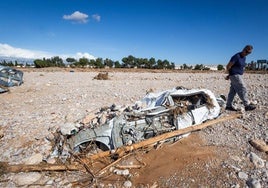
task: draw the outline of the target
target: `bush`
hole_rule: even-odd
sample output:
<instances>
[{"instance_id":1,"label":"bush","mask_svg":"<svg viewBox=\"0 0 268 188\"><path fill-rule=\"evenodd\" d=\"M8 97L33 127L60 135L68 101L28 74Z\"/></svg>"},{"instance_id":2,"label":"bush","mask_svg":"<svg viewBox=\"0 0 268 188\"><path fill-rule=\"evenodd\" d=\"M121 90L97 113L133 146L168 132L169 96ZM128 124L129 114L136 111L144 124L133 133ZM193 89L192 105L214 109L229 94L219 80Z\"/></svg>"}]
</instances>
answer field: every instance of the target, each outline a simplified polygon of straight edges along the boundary
<instances>
[{"instance_id":1,"label":"bush","mask_svg":"<svg viewBox=\"0 0 268 188\"><path fill-rule=\"evenodd\" d=\"M219 70L225 70L223 65L219 64L217 67L217 70L221 71Z\"/></svg>"}]
</instances>

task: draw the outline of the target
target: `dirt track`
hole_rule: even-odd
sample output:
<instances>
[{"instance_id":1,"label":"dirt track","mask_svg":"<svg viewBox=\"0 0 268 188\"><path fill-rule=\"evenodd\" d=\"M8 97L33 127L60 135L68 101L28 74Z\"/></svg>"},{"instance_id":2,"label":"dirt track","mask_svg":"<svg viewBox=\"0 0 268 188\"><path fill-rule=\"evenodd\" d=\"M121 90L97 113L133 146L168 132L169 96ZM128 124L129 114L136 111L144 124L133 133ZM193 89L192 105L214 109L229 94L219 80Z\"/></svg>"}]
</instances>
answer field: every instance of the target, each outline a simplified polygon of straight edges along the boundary
<instances>
[{"instance_id":1,"label":"dirt track","mask_svg":"<svg viewBox=\"0 0 268 188\"><path fill-rule=\"evenodd\" d=\"M74 122L81 119L90 112L103 106L118 105L129 105L140 99L150 90L157 92L173 88L177 86L183 86L187 88L205 88L211 90L217 97L221 94L226 96L229 88L229 82L224 80L224 74L215 72L208 73L152 72L109 72L109 80L99 80L93 79L99 72L63 71L24 71L24 84L18 87L12 87L8 93L0 94L1 111L0 118L0 129L3 136L0 141L2 154L0 156L0 160L14 164L27 163L39 154L44 157L49 154L51 147L46 138L58 127L67 122ZM113 185L120 188L128 179L133 186L140 187L152 186L163 187L244 187L253 180L257 181L263 188L268 182L268 171L267 154L257 150L248 143L250 139L260 139L268 142L267 114L268 110L268 95L267 74L244 74L249 91L250 100L258 103L258 108L252 112L246 112L243 119L238 119L222 123L193 134L173 144L164 144L160 149L147 151L137 151L133 157L146 165L139 169L130 169L131 177L121 177L113 175L99 180L100 185ZM37 186L59 187L72 186L72 182L88 175L83 173L51 173L42 172L37 174L6 174L0 177L0 187L14 187L28 184L20 181L20 177L37 176L34 182ZM264 166L258 167L249 159L252 152L264 161ZM238 107L241 107L240 100L236 99Z\"/></svg>"}]
</instances>

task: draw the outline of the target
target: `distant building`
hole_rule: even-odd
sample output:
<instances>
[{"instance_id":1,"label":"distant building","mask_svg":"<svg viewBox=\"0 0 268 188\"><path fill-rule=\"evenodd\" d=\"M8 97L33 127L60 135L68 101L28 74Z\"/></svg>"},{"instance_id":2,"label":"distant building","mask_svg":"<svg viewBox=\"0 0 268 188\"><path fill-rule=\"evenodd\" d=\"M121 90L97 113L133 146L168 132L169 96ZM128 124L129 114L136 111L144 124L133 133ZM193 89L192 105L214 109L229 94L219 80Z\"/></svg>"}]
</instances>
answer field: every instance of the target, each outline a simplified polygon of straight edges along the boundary
<instances>
[{"instance_id":1,"label":"distant building","mask_svg":"<svg viewBox=\"0 0 268 188\"><path fill-rule=\"evenodd\" d=\"M266 60L257 60L257 69L260 70L267 70L268 68L268 61Z\"/></svg>"},{"instance_id":2,"label":"distant building","mask_svg":"<svg viewBox=\"0 0 268 188\"><path fill-rule=\"evenodd\" d=\"M268 70L268 60L262 59L264 60L257 60L257 62L255 62L253 61L247 64L247 68L250 70Z\"/></svg>"},{"instance_id":3,"label":"distant building","mask_svg":"<svg viewBox=\"0 0 268 188\"><path fill-rule=\"evenodd\" d=\"M209 70L218 70L217 65L206 65L205 67L209 68Z\"/></svg>"}]
</instances>

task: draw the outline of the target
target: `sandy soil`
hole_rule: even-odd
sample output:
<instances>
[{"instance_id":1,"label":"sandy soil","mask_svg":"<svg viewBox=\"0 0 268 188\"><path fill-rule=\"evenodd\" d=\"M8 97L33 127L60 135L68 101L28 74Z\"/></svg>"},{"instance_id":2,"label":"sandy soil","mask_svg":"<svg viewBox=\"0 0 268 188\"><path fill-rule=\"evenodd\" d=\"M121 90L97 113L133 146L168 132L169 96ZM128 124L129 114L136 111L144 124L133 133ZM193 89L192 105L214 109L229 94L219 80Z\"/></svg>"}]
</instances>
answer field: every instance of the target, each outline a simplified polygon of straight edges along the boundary
<instances>
[{"instance_id":1,"label":"sandy soil","mask_svg":"<svg viewBox=\"0 0 268 188\"><path fill-rule=\"evenodd\" d=\"M62 71L49 69L45 71L34 71L24 70L24 83L20 86L10 88L10 92L0 94L1 112L0 116L1 140L1 151L0 160L14 164L22 164L37 153L41 153L44 158L50 151L51 147L46 138L53 131L66 122L74 122L81 119L91 112L103 106L109 106L113 104L122 105L129 105L142 98L148 90L161 91L173 88L177 86L183 86L187 88L205 88L211 90L217 97L221 94L227 96L229 86L229 82L224 80L224 73L218 72L203 73L161 72L137 72L109 71L109 80L99 80L93 79L98 73L97 71L87 72L76 70L72 72L68 70ZM248 143L249 138L256 137L267 142L267 109L267 74L246 74L245 79L248 85L250 98L259 104L255 111L246 113L243 120L232 120L218 124L195 133L174 143L166 143L157 148L144 149L136 151L125 161L130 160L143 166L139 169L130 169L131 175L124 177L111 174L98 179L99 185L106 187L121 187L128 179L133 187L245 187L249 179L255 178L254 166L246 156L251 152L256 153L266 162L261 172L268 173L267 155L253 148ZM42 177L34 184L38 186L56 187L75 186L71 183L89 174L74 174L72 179L65 175L41 173ZM0 187L15 187L19 185L15 180L16 173L1 175ZM239 178L237 169L248 174L248 179ZM261 186L268 182L266 173L259 182ZM90 185L76 183L77 187L85 187ZM241 107L239 100L236 105Z\"/></svg>"}]
</instances>

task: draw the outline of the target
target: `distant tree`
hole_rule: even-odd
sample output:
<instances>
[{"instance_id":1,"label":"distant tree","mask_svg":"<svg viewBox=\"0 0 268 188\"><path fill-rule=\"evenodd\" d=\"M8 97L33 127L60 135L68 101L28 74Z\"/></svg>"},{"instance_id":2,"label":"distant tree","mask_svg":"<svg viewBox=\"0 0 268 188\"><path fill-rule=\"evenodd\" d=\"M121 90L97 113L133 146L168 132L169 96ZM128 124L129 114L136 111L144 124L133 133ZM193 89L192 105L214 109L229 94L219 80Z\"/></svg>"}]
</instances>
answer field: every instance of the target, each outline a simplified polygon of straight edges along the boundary
<instances>
[{"instance_id":1,"label":"distant tree","mask_svg":"<svg viewBox=\"0 0 268 188\"><path fill-rule=\"evenodd\" d=\"M134 56L130 55L127 57L122 58L123 65L122 66L122 67L129 68L133 68L138 65L137 60Z\"/></svg>"},{"instance_id":2,"label":"distant tree","mask_svg":"<svg viewBox=\"0 0 268 188\"><path fill-rule=\"evenodd\" d=\"M54 56L56 57L52 57L51 59L42 58L44 59L40 60L42 59L38 59L34 60L34 64L36 68L52 67L65 67L65 64L64 64L62 59L58 56Z\"/></svg>"},{"instance_id":3,"label":"distant tree","mask_svg":"<svg viewBox=\"0 0 268 188\"><path fill-rule=\"evenodd\" d=\"M88 65L89 65L89 60L87 58L83 57L84 58L80 58L78 63L79 63L80 68L81 67L84 67Z\"/></svg>"},{"instance_id":4,"label":"distant tree","mask_svg":"<svg viewBox=\"0 0 268 188\"><path fill-rule=\"evenodd\" d=\"M176 63L172 62L169 67L169 69L175 69L175 64Z\"/></svg>"},{"instance_id":5,"label":"distant tree","mask_svg":"<svg viewBox=\"0 0 268 188\"><path fill-rule=\"evenodd\" d=\"M155 58L151 57L149 60L149 61L146 61L147 63L146 64L147 65L146 68L149 68L150 69L153 68L156 65L156 61ZM146 59L146 60L148 60Z\"/></svg>"},{"instance_id":6,"label":"distant tree","mask_svg":"<svg viewBox=\"0 0 268 188\"><path fill-rule=\"evenodd\" d=\"M39 59L35 59L34 62L35 67L37 68L41 68L48 67L48 66L45 60L43 59L44 60Z\"/></svg>"},{"instance_id":7,"label":"distant tree","mask_svg":"<svg viewBox=\"0 0 268 188\"><path fill-rule=\"evenodd\" d=\"M127 57L123 57L121 61L123 62L122 65L123 68L127 68L128 64L127 63Z\"/></svg>"},{"instance_id":8,"label":"distant tree","mask_svg":"<svg viewBox=\"0 0 268 188\"><path fill-rule=\"evenodd\" d=\"M204 69L204 65L202 64L196 64L194 68L194 70L203 70Z\"/></svg>"},{"instance_id":9,"label":"distant tree","mask_svg":"<svg viewBox=\"0 0 268 188\"><path fill-rule=\"evenodd\" d=\"M155 67L158 69L163 69L164 68L164 64L162 60L158 59Z\"/></svg>"},{"instance_id":10,"label":"distant tree","mask_svg":"<svg viewBox=\"0 0 268 188\"><path fill-rule=\"evenodd\" d=\"M135 65L139 68L151 68L150 64L150 60L149 60L146 58L135 58L135 62L134 65Z\"/></svg>"},{"instance_id":11,"label":"distant tree","mask_svg":"<svg viewBox=\"0 0 268 188\"><path fill-rule=\"evenodd\" d=\"M111 59L106 58L104 61L104 66L107 66L111 68L113 67L114 63Z\"/></svg>"},{"instance_id":12,"label":"distant tree","mask_svg":"<svg viewBox=\"0 0 268 188\"><path fill-rule=\"evenodd\" d=\"M71 64L77 61L76 60L75 58L68 57L70 58L66 58L66 61Z\"/></svg>"},{"instance_id":13,"label":"distant tree","mask_svg":"<svg viewBox=\"0 0 268 188\"><path fill-rule=\"evenodd\" d=\"M95 67L96 61L95 59L90 59L89 62L89 66L94 67Z\"/></svg>"},{"instance_id":14,"label":"distant tree","mask_svg":"<svg viewBox=\"0 0 268 188\"><path fill-rule=\"evenodd\" d=\"M187 64L184 64L180 67L183 69L192 69L192 66L188 66Z\"/></svg>"},{"instance_id":15,"label":"distant tree","mask_svg":"<svg viewBox=\"0 0 268 188\"><path fill-rule=\"evenodd\" d=\"M6 60L2 60L2 63L1 61L0 65L6 66L7 64Z\"/></svg>"},{"instance_id":16,"label":"distant tree","mask_svg":"<svg viewBox=\"0 0 268 188\"><path fill-rule=\"evenodd\" d=\"M196 64L194 68L194 70L210 70L210 68L205 66L202 64Z\"/></svg>"},{"instance_id":17,"label":"distant tree","mask_svg":"<svg viewBox=\"0 0 268 188\"><path fill-rule=\"evenodd\" d=\"M135 63L134 64L139 68L144 68L146 64L143 58L135 58Z\"/></svg>"},{"instance_id":18,"label":"distant tree","mask_svg":"<svg viewBox=\"0 0 268 188\"><path fill-rule=\"evenodd\" d=\"M224 66L220 64L217 66L217 70L222 71L220 70L224 70Z\"/></svg>"},{"instance_id":19,"label":"distant tree","mask_svg":"<svg viewBox=\"0 0 268 188\"><path fill-rule=\"evenodd\" d=\"M115 61L114 63L114 67L117 68L121 68L121 63L120 65L119 61Z\"/></svg>"},{"instance_id":20,"label":"distant tree","mask_svg":"<svg viewBox=\"0 0 268 188\"><path fill-rule=\"evenodd\" d=\"M58 56L54 56L56 57L52 57L50 63L51 61L51 66L60 67L65 67L65 64L64 64L62 59Z\"/></svg>"},{"instance_id":21,"label":"distant tree","mask_svg":"<svg viewBox=\"0 0 268 188\"><path fill-rule=\"evenodd\" d=\"M163 68L165 69L169 69L170 65L170 62L169 61L165 59L163 62L162 60L163 64Z\"/></svg>"},{"instance_id":22,"label":"distant tree","mask_svg":"<svg viewBox=\"0 0 268 188\"><path fill-rule=\"evenodd\" d=\"M104 68L103 59L101 58L97 58L95 62L95 63L94 67L97 68Z\"/></svg>"}]
</instances>

